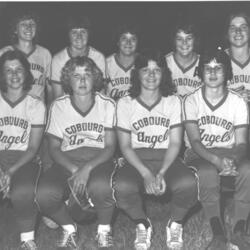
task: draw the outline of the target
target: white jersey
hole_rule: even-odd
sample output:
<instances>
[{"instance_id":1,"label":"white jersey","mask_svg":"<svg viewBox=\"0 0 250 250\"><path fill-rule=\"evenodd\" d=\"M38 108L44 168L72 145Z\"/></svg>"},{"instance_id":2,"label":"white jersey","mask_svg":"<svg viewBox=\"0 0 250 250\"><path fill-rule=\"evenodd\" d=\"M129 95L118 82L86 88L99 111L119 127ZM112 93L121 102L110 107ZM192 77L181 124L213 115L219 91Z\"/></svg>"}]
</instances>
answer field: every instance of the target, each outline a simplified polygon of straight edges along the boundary
<instances>
[{"instance_id":1,"label":"white jersey","mask_svg":"<svg viewBox=\"0 0 250 250\"><path fill-rule=\"evenodd\" d=\"M39 45L35 45L34 50L30 52L27 56L27 60L29 61L30 65L31 72L34 78L34 85L32 85L32 88L29 93L34 96L40 97L43 101L45 97L45 88L46 84L50 84L51 72L51 63L52 59L51 54L47 49ZM7 51L17 49L16 47L12 46L6 46L0 50L0 55L1 55Z\"/></svg>"},{"instance_id":2,"label":"white jersey","mask_svg":"<svg viewBox=\"0 0 250 250\"><path fill-rule=\"evenodd\" d=\"M128 90L130 87L130 79L131 71L134 67L134 64L128 67L129 68L124 68L119 62L117 59L117 54L112 55L106 59L106 67L107 65L106 72L106 77L108 81L107 84L106 91L106 95L116 100L128 94Z\"/></svg>"},{"instance_id":3,"label":"white jersey","mask_svg":"<svg viewBox=\"0 0 250 250\"><path fill-rule=\"evenodd\" d=\"M46 109L44 104L41 99L27 94L20 99L14 103L7 99L4 95L0 94L0 147L0 151L5 150L16 150L23 151L27 150L31 129L31 128L36 127L40 127L45 126Z\"/></svg>"},{"instance_id":4,"label":"white jersey","mask_svg":"<svg viewBox=\"0 0 250 250\"><path fill-rule=\"evenodd\" d=\"M234 58L233 57L231 54L229 49L226 50L226 52L229 56L231 58L231 62L233 74L233 79L228 83L228 87L238 92L240 92L245 89L250 91L250 56L248 59L244 64L242 64Z\"/></svg>"},{"instance_id":5,"label":"white jersey","mask_svg":"<svg viewBox=\"0 0 250 250\"><path fill-rule=\"evenodd\" d=\"M53 83L55 83L60 84L61 72L62 69L67 61L73 57L70 54L68 46L55 55L52 60L52 72L51 79ZM103 73L103 77L105 78L106 64L104 55L100 52L93 48L94 47L89 46L88 49L87 57L91 58L96 64L102 72Z\"/></svg>"},{"instance_id":6,"label":"white jersey","mask_svg":"<svg viewBox=\"0 0 250 250\"><path fill-rule=\"evenodd\" d=\"M212 148L216 147L221 148L232 148L235 144L235 129L239 127L248 127L249 121L248 112L248 108L247 104L241 96L232 90L228 90L225 96L219 103L214 106L205 98L204 88L200 88L191 94L186 97L183 102L184 113L184 123L194 123L198 124L202 144L207 148ZM185 142L187 147L191 147L189 142L186 140Z\"/></svg>"},{"instance_id":7,"label":"white jersey","mask_svg":"<svg viewBox=\"0 0 250 250\"><path fill-rule=\"evenodd\" d=\"M170 69L173 83L176 87L178 95L183 96L187 94L191 93L201 86L201 80L198 76L194 76L199 63L199 55L197 55L197 57L195 61L189 66L187 68L183 68L177 61L174 55L174 52L171 52L165 56L168 68Z\"/></svg>"},{"instance_id":8,"label":"white jersey","mask_svg":"<svg viewBox=\"0 0 250 250\"><path fill-rule=\"evenodd\" d=\"M93 104L88 111L84 113L80 111L74 103L69 95L67 95L57 98L52 104L49 112L48 121L46 129L46 132L50 135L54 136L62 141L61 146L61 151L67 151L75 149L82 147L86 147L105 148L105 142L104 140L105 136L105 130L113 129L114 124L115 103L113 100L99 93L95 93L95 100Z\"/></svg>"},{"instance_id":9,"label":"white jersey","mask_svg":"<svg viewBox=\"0 0 250 250\"><path fill-rule=\"evenodd\" d=\"M135 98L131 98L129 95L120 99L117 104L117 114L116 112L117 120L117 128L128 133L131 133L131 138L132 148L156 148L154 149L162 148L167 149L169 144L169 130L175 127L182 125L181 110L181 100L177 95L173 95L168 97L160 97L158 101L153 105L149 108L139 97Z\"/></svg>"}]
</instances>

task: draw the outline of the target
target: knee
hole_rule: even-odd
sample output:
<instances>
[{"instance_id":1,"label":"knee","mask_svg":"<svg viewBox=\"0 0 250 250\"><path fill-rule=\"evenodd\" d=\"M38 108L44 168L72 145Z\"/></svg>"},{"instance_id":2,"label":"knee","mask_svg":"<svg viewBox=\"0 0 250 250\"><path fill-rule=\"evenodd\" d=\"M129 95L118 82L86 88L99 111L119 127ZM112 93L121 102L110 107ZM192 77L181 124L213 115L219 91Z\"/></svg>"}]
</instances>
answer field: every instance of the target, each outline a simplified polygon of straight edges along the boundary
<instances>
[{"instance_id":1,"label":"knee","mask_svg":"<svg viewBox=\"0 0 250 250\"><path fill-rule=\"evenodd\" d=\"M181 192L187 194L193 194L197 193L197 181L194 175L191 174L187 176L184 176L181 178L172 183L170 187L172 192Z\"/></svg>"},{"instance_id":2,"label":"knee","mask_svg":"<svg viewBox=\"0 0 250 250\"><path fill-rule=\"evenodd\" d=\"M61 202L63 199L63 192L62 192L55 187L54 187L50 185L40 185L37 190L36 195L36 201L41 208L47 208L52 206L56 203Z\"/></svg>"},{"instance_id":3,"label":"knee","mask_svg":"<svg viewBox=\"0 0 250 250\"><path fill-rule=\"evenodd\" d=\"M114 187L115 193L116 193L118 197L124 197L132 194L139 193L139 186L134 183L128 181L122 180L117 180L115 183Z\"/></svg>"},{"instance_id":4,"label":"knee","mask_svg":"<svg viewBox=\"0 0 250 250\"><path fill-rule=\"evenodd\" d=\"M204 168L199 169L197 173L199 184L206 188L218 188L219 184L219 177L217 169L212 165L208 165Z\"/></svg>"},{"instance_id":5,"label":"knee","mask_svg":"<svg viewBox=\"0 0 250 250\"><path fill-rule=\"evenodd\" d=\"M111 182L106 181L101 179L92 180L88 185L87 191L88 191L89 196L93 198L93 197L100 198L104 198L110 195L111 195L112 191Z\"/></svg>"},{"instance_id":6,"label":"knee","mask_svg":"<svg viewBox=\"0 0 250 250\"><path fill-rule=\"evenodd\" d=\"M27 185L23 184L25 185L15 186L13 187L10 192L10 198L13 204L21 203L24 204L29 204L34 201L35 195L35 188L33 185L25 184Z\"/></svg>"},{"instance_id":7,"label":"knee","mask_svg":"<svg viewBox=\"0 0 250 250\"><path fill-rule=\"evenodd\" d=\"M245 161L243 162L239 165L238 170L239 174L248 178L250 177L250 161Z\"/></svg>"}]
</instances>

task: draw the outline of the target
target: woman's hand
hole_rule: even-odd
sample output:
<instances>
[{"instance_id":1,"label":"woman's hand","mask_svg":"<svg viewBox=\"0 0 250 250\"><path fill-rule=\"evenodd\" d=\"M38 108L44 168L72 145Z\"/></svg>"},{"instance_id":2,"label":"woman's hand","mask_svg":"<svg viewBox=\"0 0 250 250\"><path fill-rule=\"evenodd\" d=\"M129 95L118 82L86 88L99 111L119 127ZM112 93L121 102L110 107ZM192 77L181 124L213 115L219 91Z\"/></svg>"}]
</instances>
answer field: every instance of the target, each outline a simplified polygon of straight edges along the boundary
<instances>
[{"instance_id":1,"label":"woman's hand","mask_svg":"<svg viewBox=\"0 0 250 250\"><path fill-rule=\"evenodd\" d=\"M144 186L147 194L153 194L157 193L156 179L155 177L149 169L145 169L144 174L143 172Z\"/></svg>"},{"instance_id":2,"label":"woman's hand","mask_svg":"<svg viewBox=\"0 0 250 250\"><path fill-rule=\"evenodd\" d=\"M166 189L166 182L164 178L164 174L163 174L160 172L159 172L156 177L156 179L157 193L154 195L163 195L161 194L165 193Z\"/></svg>"},{"instance_id":3,"label":"woman's hand","mask_svg":"<svg viewBox=\"0 0 250 250\"><path fill-rule=\"evenodd\" d=\"M79 170L75 172L71 178L73 179L73 192L74 192L80 195L84 195L85 188L86 188L89 177L91 171L91 167L86 165L84 167L79 169Z\"/></svg>"},{"instance_id":4,"label":"woman's hand","mask_svg":"<svg viewBox=\"0 0 250 250\"><path fill-rule=\"evenodd\" d=\"M2 171L2 169L0 169L0 191L3 192L3 199L8 197L9 192L10 188L11 178L11 172L5 171L7 172Z\"/></svg>"},{"instance_id":5,"label":"woman's hand","mask_svg":"<svg viewBox=\"0 0 250 250\"><path fill-rule=\"evenodd\" d=\"M221 176L237 176L238 174L238 172L236 170L236 166L233 159L227 158L229 157L224 157L222 160L220 173L218 174Z\"/></svg>"}]
</instances>

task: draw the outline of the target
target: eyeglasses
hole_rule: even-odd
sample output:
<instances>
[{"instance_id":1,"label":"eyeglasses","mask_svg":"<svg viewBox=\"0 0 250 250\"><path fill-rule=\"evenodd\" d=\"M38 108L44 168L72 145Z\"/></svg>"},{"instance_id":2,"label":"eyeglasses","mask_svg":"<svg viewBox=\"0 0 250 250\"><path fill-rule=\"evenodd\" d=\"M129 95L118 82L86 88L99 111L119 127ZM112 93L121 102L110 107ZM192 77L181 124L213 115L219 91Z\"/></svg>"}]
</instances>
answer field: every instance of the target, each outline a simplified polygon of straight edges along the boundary
<instances>
[{"instance_id":1,"label":"eyeglasses","mask_svg":"<svg viewBox=\"0 0 250 250\"><path fill-rule=\"evenodd\" d=\"M222 74L224 72L224 68L223 65L219 65L212 67L209 65L204 65L204 73L207 74L215 73L218 74Z\"/></svg>"}]
</instances>

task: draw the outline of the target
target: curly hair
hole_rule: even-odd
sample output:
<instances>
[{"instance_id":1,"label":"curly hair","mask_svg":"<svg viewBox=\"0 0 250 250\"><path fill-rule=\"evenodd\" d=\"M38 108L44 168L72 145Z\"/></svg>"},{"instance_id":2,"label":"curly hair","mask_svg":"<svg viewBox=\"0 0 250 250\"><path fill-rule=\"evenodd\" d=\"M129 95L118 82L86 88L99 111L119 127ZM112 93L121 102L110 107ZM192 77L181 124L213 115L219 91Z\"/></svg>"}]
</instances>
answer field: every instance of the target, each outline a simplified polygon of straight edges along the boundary
<instances>
[{"instance_id":1,"label":"curly hair","mask_svg":"<svg viewBox=\"0 0 250 250\"><path fill-rule=\"evenodd\" d=\"M133 98L135 98L139 96L141 91L141 83L139 73L140 69L147 67L149 61L151 60L156 62L158 66L162 69L162 75L161 82L159 87L161 95L165 97L166 97L173 94L176 90L175 86L172 82L171 73L168 67L164 56L160 51L153 49L146 49L139 53L135 60L135 66L133 70L131 72L131 86L129 90L129 95Z\"/></svg>"},{"instance_id":2,"label":"curly hair","mask_svg":"<svg viewBox=\"0 0 250 250\"><path fill-rule=\"evenodd\" d=\"M71 76L74 71L75 71L76 67L81 67L85 66L89 68L94 77L94 84L93 91L100 91L103 87L103 74L96 64L93 60L85 56L81 56L83 57L77 57L69 59L64 66L61 71L61 76L60 80L61 80L64 92L71 95L73 94L73 91L71 85Z\"/></svg>"},{"instance_id":3,"label":"curly hair","mask_svg":"<svg viewBox=\"0 0 250 250\"><path fill-rule=\"evenodd\" d=\"M220 48L205 48L205 50L201 54L198 66L197 73L198 77L203 80L203 75L204 65L208 63L214 59L219 63L220 63L224 66L225 76L225 85L228 81L232 80L233 76L231 61L230 57L229 56L225 51Z\"/></svg>"},{"instance_id":4,"label":"curly hair","mask_svg":"<svg viewBox=\"0 0 250 250\"><path fill-rule=\"evenodd\" d=\"M7 87L4 69L4 64L5 66L6 61L10 61L17 60L20 62L23 67L25 71L25 78L23 88L23 90L29 91L34 83L34 78L30 70L30 64L27 59L25 55L20 51L18 50L14 50L12 51L8 51L3 54L0 58L0 90L4 92L7 92Z\"/></svg>"},{"instance_id":5,"label":"curly hair","mask_svg":"<svg viewBox=\"0 0 250 250\"><path fill-rule=\"evenodd\" d=\"M26 20L32 20L35 22L36 26L36 33L34 38L34 42L36 43L38 39L38 35L40 30L40 19L37 13L36 13L32 11L28 11L24 12L21 12L17 13L10 23L10 30L9 32L10 40L13 45L17 43L18 41L17 30L17 26L19 22Z\"/></svg>"},{"instance_id":6,"label":"curly hair","mask_svg":"<svg viewBox=\"0 0 250 250\"><path fill-rule=\"evenodd\" d=\"M180 20L175 26L172 35L172 42L173 50L175 50L176 46L176 37L177 33L182 31L186 34L192 34L194 38L194 50L197 52L199 49L200 41L200 37L198 33L197 27L191 22L188 21L184 19L185 20Z\"/></svg>"}]
</instances>

